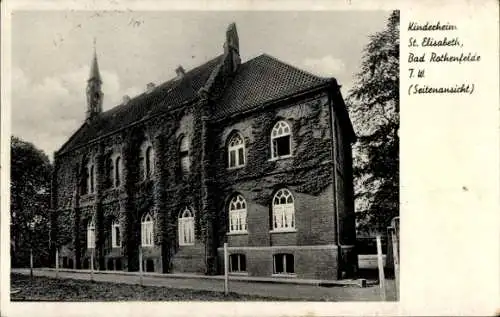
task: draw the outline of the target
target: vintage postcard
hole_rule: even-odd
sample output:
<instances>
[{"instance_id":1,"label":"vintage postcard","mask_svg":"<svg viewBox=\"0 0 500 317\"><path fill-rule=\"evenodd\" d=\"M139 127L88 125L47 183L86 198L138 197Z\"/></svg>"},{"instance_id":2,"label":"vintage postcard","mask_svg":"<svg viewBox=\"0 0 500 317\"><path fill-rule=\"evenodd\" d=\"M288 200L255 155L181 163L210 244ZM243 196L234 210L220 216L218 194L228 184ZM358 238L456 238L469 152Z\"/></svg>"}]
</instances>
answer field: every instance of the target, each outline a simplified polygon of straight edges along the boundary
<instances>
[{"instance_id":1,"label":"vintage postcard","mask_svg":"<svg viewBox=\"0 0 500 317\"><path fill-rule=\"evenodd\" d=\"M498 276L500 177L498 22L498 1L451 3L324 1L299 2L245 1L232 3L112 1L108 3L52 1L45 4L8 1L2 4L2 315L86 316L91 315L252 315L286 316L309 315L492 315L500 306Z\"/></svg>"}]
</instances>

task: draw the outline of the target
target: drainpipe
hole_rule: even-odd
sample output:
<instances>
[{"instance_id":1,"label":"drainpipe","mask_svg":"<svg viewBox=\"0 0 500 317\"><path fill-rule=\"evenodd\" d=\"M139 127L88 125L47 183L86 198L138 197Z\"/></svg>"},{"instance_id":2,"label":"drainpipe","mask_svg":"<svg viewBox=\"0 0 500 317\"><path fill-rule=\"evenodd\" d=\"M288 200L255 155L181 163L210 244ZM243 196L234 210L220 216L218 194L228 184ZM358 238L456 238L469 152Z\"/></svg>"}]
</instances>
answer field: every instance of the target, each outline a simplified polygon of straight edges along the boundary
<instances>
[{"instance_id":1,"label":"drainpipe","mask_svg":"<svg viewBox=\"0 0 500 317\"><path fill-rule=\"evenodd\" d=\"M337 152L336 148L335 119L335 113L333 110L333 106L332 89L339 89L335 79L332 79L331 86L330 90L328 94L329 102L329 106L330 116L329 116L331 136L331 147L333 166L333 198L335 215L334 230L336 237L336 244L338 252L338 263L342 263L342 246L340 238L340 227L338 206L337 193L337 184L336 169L337 165L336 158ZM337 277L341 277L342 275L341 267L339 265Z\"/></svg>"}]
</instances>

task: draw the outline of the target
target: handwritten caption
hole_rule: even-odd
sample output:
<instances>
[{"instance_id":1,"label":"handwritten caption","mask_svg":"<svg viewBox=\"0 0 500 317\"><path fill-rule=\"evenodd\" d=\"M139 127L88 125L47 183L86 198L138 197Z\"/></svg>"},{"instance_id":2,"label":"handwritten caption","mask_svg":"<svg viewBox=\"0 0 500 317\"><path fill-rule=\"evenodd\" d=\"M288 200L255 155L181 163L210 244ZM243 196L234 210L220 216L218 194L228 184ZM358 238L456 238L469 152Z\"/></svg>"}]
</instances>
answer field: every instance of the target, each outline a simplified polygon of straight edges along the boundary
<instances>
[{"instance_id":1,"label":"handwritten caption","mask_svg":"<svg viewBox=\"0 0 500 317\"><path fill-rule=\"evenodd\" d=\"M475 89L475 84L464 80L463 78L455 78L453 83L439 86L429 83L426 79L434 75L443 78L442 68L446 65L461 65L480 62L482 57L476 52L468 51L458 34L458 26L453 24L440 22L416 22L410 21L408 27L410 36L408 44L409 49L408 58L409 67L408 74L410 80L410 84L407 91L408 95L433 94L473 94ZM457 76L454 71L453 76Z\"/></svg>"}]
</instances>

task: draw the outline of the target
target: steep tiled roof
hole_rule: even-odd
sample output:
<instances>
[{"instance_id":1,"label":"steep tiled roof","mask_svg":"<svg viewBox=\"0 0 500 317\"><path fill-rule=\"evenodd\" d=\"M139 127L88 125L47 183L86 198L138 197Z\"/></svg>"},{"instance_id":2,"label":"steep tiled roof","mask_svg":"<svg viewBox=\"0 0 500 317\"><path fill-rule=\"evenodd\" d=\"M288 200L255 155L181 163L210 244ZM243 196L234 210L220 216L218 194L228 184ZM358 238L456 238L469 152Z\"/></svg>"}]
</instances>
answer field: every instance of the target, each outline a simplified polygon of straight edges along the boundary
<instances>
[{"instance_id":1,"label":"steep tiled roof","mask_svg":"<svg viewBox=\"0 0 500 317\"><path fill-rule=\"evenodd\" d=\"M240 112L249 110L263 103L284 97L328 83L329 79L313 75L284 63L269 55L263 54L240 65L234 77L224 91L220 99L216 103L212 119L219 119ZM186 73L182 79L167 81L148 93L144 93L132 99L126 104L119 105L101 114L94 120L84 123L60 150L59 153L63 153L89 142L99 137L116 131L133 123L179 106L183 103L192 100L197 97L197 93L210 79L213 72L221 63L224 56L221 55Z\"/></svg>"},{"instance_id":2,"label":"steep tiled roof","mask_svg":"<svg viewBox=\"0 0 500 317\"><path fill-rule=\"evenodd\" d=\"M99 137L117 130L138 121L179 106L183 103L192 100L197 97L198 90L203 87L210 76L215 67L221 62L223 55L221 55L186 73L180 80L173 79L162 84L149 93L144 93L132 99L126 104L119 105L101 114L94 120L84 123L78 130L59 151L59 153L66 152L79 146L87 143Z\"/></svg>"},{"instance_id":3,"label":"steep tiled roof","mask_svg":"<svg viewBox=\"0 0 500 317\"><path fill-rule=\"evenodd\" d=\"M225 90L221 99L216 105L214 116L217 119L240 112L252 109L254 107L263 103L294 94L327 83L329 79L316 76L282 62L277 59L266 54L263 54L248 61L241 65L236 75L230 84Z\"/></svg>"}]
</instances>

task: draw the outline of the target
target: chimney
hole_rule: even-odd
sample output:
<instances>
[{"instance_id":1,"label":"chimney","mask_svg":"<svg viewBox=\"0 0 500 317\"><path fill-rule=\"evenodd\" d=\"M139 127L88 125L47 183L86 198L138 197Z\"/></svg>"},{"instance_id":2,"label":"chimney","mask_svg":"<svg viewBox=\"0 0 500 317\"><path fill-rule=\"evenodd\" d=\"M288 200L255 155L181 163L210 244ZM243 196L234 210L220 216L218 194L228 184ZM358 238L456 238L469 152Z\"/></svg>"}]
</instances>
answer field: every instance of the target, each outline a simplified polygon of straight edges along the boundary
<instances>
[{"instance_id":1,"label":"chimney","mask_svg":"<svg viewBox=\"0 0 500 317\"><path fill-rule=\"evenodd\" d=\"M157 86L152 82L151 82L147 84L146 88L146 92L149 93L154 90L154 88Z\"/></svg>"},{"instance_id":2,"label":"chimney","mask_svg":"<svg viewBox=\"0 0 500 317\"><path fill-rule=\"evenodd\" d=\"M177 75L176 79L180 79L181 78L185 75L185 71L183 67L179 65L176 69L175 72L176 70L176 75Z\"/></svg>"},{"instance_id":3,"label":"chimney","mask_svg":"<svg viewBox=\"0 0 500 317\"><path fill-rule=\"evenodd\" d=\"M122 99L122 104L124 105L129 104L127 103L131 100L130 96L126 95L124 95Z\"/></svg>"},{"instance_id":4,"label":"chimney","mask_svg":"<svg viewBox=\"0 0 500 317\"><path fill-rule=\"evenodd\" d=\"M241 62L239 51L239 39L235 23L233 21L228 27L226 31L226 40L224 46L224 50L226 57L230 59L231 63L231 71L233 72L237 70Z\"/></svg>"}]
</instances>

